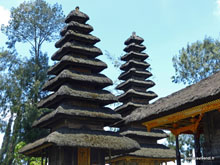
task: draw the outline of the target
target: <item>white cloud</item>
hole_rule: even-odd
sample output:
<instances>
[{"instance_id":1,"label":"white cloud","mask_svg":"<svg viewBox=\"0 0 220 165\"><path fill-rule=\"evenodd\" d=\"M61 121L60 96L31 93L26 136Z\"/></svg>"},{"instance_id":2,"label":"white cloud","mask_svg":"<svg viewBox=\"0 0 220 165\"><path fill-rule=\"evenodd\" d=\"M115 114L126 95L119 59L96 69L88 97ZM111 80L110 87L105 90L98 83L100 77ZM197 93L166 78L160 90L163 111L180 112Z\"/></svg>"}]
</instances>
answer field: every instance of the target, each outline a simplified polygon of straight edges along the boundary
<instances>
[{"instance_id":1,"label":"white cloud","mask_svg":"<svg viewBox=\"0 0 220 165\"><path fill-rule=\"evenodd\" d=\"M215 16L220 16L220 0L216 0L216 4L215 2L216 6L215 9L213 13Z\"/></svg>"},{"instance_id":2,"label":"white cloud","mask_svg":"<svg viewBox=\"0 0 220 165\"><path fill-rule=\"evenodd\" d=\"M7 25L9 20L10 20L10 11L1 6L0 7L0 27L2 24Z\"/></svg>"}]
</instances>

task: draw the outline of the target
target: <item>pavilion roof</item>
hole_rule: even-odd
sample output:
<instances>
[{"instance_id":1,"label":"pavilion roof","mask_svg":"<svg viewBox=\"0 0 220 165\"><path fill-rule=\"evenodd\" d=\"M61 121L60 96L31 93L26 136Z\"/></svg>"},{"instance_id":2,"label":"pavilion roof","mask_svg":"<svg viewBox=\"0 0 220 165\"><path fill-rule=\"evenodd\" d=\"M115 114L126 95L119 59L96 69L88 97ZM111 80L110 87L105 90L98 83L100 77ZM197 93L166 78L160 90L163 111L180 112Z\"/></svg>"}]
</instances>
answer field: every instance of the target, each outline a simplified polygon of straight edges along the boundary
<instances>
[{"instance_id":1,"label":"pavilion roof","mask_svg":"<svg viewBox=\"0 0 220 165\"><path fill-rule=\"evenodd\" d=\"M213 101L220 98L220 71L211 76L205 79L204 79L197 83L189 86L183 89L173 93L165 97L159 99L153 103L142 107L138 108L123 120L127 123L136 122L143 122L148 121L164 116L185 110L185 109L189 108Z\"/></svg>"}]
</instances>

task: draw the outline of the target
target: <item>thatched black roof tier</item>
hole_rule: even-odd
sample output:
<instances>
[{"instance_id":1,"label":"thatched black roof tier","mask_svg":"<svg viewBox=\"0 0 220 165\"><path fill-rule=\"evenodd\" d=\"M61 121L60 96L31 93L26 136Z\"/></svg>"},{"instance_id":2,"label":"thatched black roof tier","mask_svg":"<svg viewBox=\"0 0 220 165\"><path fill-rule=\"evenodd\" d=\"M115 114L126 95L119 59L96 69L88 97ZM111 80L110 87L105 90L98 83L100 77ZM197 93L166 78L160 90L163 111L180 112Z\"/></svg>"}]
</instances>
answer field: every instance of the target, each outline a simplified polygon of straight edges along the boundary
<instances>
[{"instance_id":1,"label":"thatched black roof tier","mask_svg":"<svg viewBox=\"0 0 220 165\"><path fill-rule=\"evenodd\" d=\"M120 75L118 79L121 80L126 80L131 78L135 78L139 80L145 80L145 79L150 77L151 76L153 75L148 71L140 71L135 68L132 68L128 70L129 71L124 72L121 74Z\"/></svg>"},{"instance_id":2,"label":"thatched black roof tier","mask_svg":"<svg viewBox=\"0 0 220 165\"><path fill-rule=\"evenodd\" d=\"M85 22L89 20L89 16L86 14L80 11L79 12L79 8L76 8L76 9L70 12L67 16L65 20L65 23L70 23L68 22L75 21L80 23L84 23L82 24L87 23Z\"/></svg>"},{"instance_id":3,"label":"thatched black roof tier","mask_svg":"<svg viewBox=\"0 0 220 165\"><path fill-rule=\"evenodd\" d=\"M130 44L124 48L124 51L128 53L129 52L133 51L139 53L145 50L147 48L143 45L138 45L134 43L132 43Z\"/></svg>"},{"instance_id":4,"label":"thatched black roof tier","mask_svg":"<svg viewBox=\"0 0 220 165\"><path fill-rule=\"evenodd\" d=\"M133 89L130 89L123 94L119 96L118 95L118 100L121 102L123 102L130 98L135 98L135 97L143 99L146 99L146 103L147 102L152 99L157 97L157 96L154 92L150 91L144 92L140 92Z\"/></svg>"},{"instance_id":5,"label":"thatched black roof tier","mask_svg":"<svg viewBox=\"0 0 220 165\"><path fill-rule=\"evenodd\" d=\"M94 58L100 55L102 55L102 51L98 48L94 46L84 45L85 44L80 44L77 42L68 42L64 44L58 51L53 54L51 59L54 60L59 60L65 55L71 53L69 52L74 53L79 55L83 55L86 56L90 58Z\"/></svg>"},{"instance_id":6,"label":"thatched black roof tier","mask_svg":"<svg viewBox=\"0 0 220 165\"><path fill-rule=\"evenodd\" d=\"M87 121L100 121L104 123L104 125L108 125L109 124L120 120L121 119L121 115L116 113L111 109L106 107L100 108L84 108L74 107L70 105L61 105L55 110L43 116L39 119L34 122L32 126L35 127L52 128L56 122L61 120L68 119L75 120L73 119L81 120L79 119L85 120L83 119L87 118Z\"/></svg>"},{"instance_id":7,"label":"thatched black roof tier","mask_svg":"<svg viewBox=\"0 0 220 165\"><path fill-rule=\"evenodd\" d=\"M129 52L123 56L122 55L121 60L126 61L128 61L132 59L137 59L144 60L148 58L149 56L145 53L139 53L132 51Z\"/></svg>"},{"instance_id":8,"label":"thatched black roof tier","mask_svg":"<svg viewBox=\"0 0 220 165\"><path fill-rule=\"evenodd\" d=\"M138 45L134 43L132 43L130 44L124 48L124 51L127 52L127 53L132 51L135 52L139 53L145 50L147 48L143 45Z\"/></svg>"},{"instance_id":9,"label":"thatched black roof tier","mask_svg":"<svg viewBox=\"0 0 220 165\"><path fill-rule=\"evenodd\" d=\"M62 47L66 42L71 42L72 40L81 42L86 44L93 45L100 41L100 39L90 34L84 34L76 32L72 30L68 30L70 31L66 32L65 36L63 36L60 40L56 42L55 47L58 48Z\"/></svg>"},{"instance_id":10,"label":"thatched black roof tier","mask_svg":"<svg viewBox=\"0 0 220 165\"><path fill-rule=\"evenodd\" d=\"M128 114L133 111L133 110L142 106L143 106L143 103L139 104L138 103L134 103L130 101L130 102L123 104L117 107L115 110L117 113L122 114L123 117L124 115L123 116L124 113ZM148 102L145 103L148 104Z\"/></svg>"},{"instance_id":11,"label":"thatched black roof tier","mask_svg":"<svg viewBox=\"0 0 220 165\"><path fill-rule=\"evenodd\" d=\"M137 142L129 138L119 135L118 133L102 131L77 130L71 129L67 129L63 128L63 129L55 131L46 137L29 144L22 148L19 152L23 154L25 154L32 150L34 152L28 155L38 156L36 155L40 154L35 150L33 149L37 149L41 148L41 149L49 147L49 144L61 147L80 147L97 148L106 150L106 155L108 155L110 149L112 152L112 154L114 154L126 152L130 152L138 149L140 146Z\"/></svg>"},{"instance_id":12,"label":"thatched black roof tier","mask_svg":"<svg viewBox=\"0 0 220 165\"><path fill-rule=\"evenodd\" d=\"M133 138L131 137L139 137L143 138L147 137L151 137L158 140L158 139L167 138L168 136L167 134L163 133L153 132L149 132L145 129L146 130L127 130L120 132L120 134L125 136Z\"/></svg>"},{"instance_id":13,"label":"thatched black roof tier","mask_svg":"<svg viewBox=\"0 0 220 165\"><path fill-rule=\"evenodd\" d=\"M98 89L101 89L105 87L113 84L112 80L102 74L89 74L83 73L83 74L65 69L57 76L51 79L45 83L42 89L43 90L53 91L57 90L60 86L66 82L73 84L78 84L78 83L86 85L91 85Z\"/></svg>"},{"instance_id":14,"label":"thatched black roof tier","mask_svg":"<svg viewBox=\"0 0 220 165\"><path fill-rule=\"evenodd\" d=\"M82 24L78 22L72 21L70 22L65 26L63 30L61 30L60 35L63 36L65 35L67 31L72 30L79 32L79 33L88 34L93 31L93 27L91 25L87 24Z\"/></svg>"},{"instance_id":15,"label":"thatched black roof tier","mask_svg":"<svg viewBox=\"0 0 220 165\"><path fill-rule=\"evenodd\" d=\"M63 69L67 68L80 67L90 69L92 73L98 73L107 68L107 65L103 62L97 59L91 59L79 57L75 57L71 55L66 55L60 60L61 61L55 64L55 65L48 69L48 74L53 75L58 75Z\"/></svg>"},{"instance_id":16,"label":"thatched black roof tier","mask_svg":"<svg viewBox=\"0 0 220 165\"><path fill-rule=\"evenodd\" d=\"M128 44L134 43L139 45L140 44L144 41L144 39L138 36L137 37L135 32L133 32L131 36L123 43L126 45L130 45Z\"/></svg>"},{"instance_id":17,"label":"thatched black roof tier","mask_svg":"<svg viewBox=\"0 0 220 165\"><path fill-rule=\"evenodd\" d=\"M176 158L175 150L171 149L169 149L169 148L159 144L157 144L157 147L151 146L150 145L145 147L141 147L141 149L137 150L137 151L126 154L115 156L114 155L113 159L122 157L127 156L132 156L142 158L161 159L159 160L163 159L167 159L165 160L166 162L167 160L168 159L175 160Z\"/></svg>"},{"instance_id":18,"label":"thatched black roof tier","mask_svg":"<svg viewBox=\"0 0 220 165\"><path fill-rule=\"evenodd\" d=\"M112 94L108 91L104 90L92 90L74 89L75 88L68 86L70 85L62 85L57 91L46 98L42 100L38 103L38 108L56 108L56 107L62 100L69 99L76 100L93 101L100 104L101 105L105 106L105 105L113 103L117 101L117 98Z\"/></svg>"},{"instance_id":19,"label":"thatched black roof tier","mask_svg":"<svg viewBox=\"0 0 220 165\"><path fill-rule=\"evenodd\" d=\"M128 89L132 89L131 88L136 86L137 88L140 87L140 91L144 92L143 89L146 89L154 86L155 84L154 82L150 80L146 80L144 81L132 79L129 79L124 82L120 84L115 88L117 89L127 91Z\"/></svg>"},{"instance_id":20,"label":"thatched black roof tier","mask_svg":"<svg viewBox=\"0 0 220 165\"><path fill-rule=\"evenodd\" d=\"M131 60L127 62L120 67L120 69L126 71L132 68L136 68L138 70L142 70L142 71L149 67L151 65L144 61L143 62L139 62L134 60Z\"/></svg>"},{"instance_id":21,"label":"thatched black roof tier","mask_svg":"<svg viewBox=\"0 0 220 165\"><path fill-rule=\"evenodd\" d=\"M213 75L195 84L189 86L172 94L165 97L159 99L153 103L149 105L141 107L134 111L131 115L126 117L125 120L126 123L134 122L138 121L139 122L152 120L160 117L164 116L190 108L196 106L215 100L220 98L220 71Z\"/></svg>"}]
</instances>

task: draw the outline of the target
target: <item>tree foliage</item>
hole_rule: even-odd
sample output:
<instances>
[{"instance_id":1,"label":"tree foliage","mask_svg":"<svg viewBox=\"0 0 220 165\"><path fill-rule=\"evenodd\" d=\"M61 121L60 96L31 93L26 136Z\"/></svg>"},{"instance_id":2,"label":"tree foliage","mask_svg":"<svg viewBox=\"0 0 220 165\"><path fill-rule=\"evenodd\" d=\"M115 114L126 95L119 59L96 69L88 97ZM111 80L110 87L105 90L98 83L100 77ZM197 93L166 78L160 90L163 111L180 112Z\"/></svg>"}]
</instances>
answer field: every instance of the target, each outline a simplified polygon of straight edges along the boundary
<instances>
[{"instance_id":1,"label":"tree foliage","mask_svg":"<svg viewBox=\"0 0 220 165\"><path fill-rule=\"evenodd\" d=\"M31 45L33 50L34 50L35 54L39 55L40 49L44 41L46 41L50 42L57 38L58 36L57 32L60 31L61 27L63 26L64 18L61 6L57 4L56 4L52 6L47 3L43 0L36 0L34 1L30 1L21 3L19 7L11 9L11 18L7 27L3 26L2 31L7 35L9 40L8 43L9 47L13 47L14 46L16 42L21 42L25 43L27 42Z\"/></svg>"},{"instance_id":2,"label":"tree foliage","mask_svg":"<svg viewBox=\"0 0 220 165\"><path fill-rule=\"evenodd\" d=\"M23 165L26 163L24 162L29 162L29 165L41 165L41 158L29 157L19 154L19 150L26 145L26 143L22 141L18 143L15 148L14 157L14 164L19 165ZM45 165L45 161L43 162L44 164L42 165Z\"/></svg>"},{"instance_id":3,"label":"tree foliage","mask_svg":"<svg viewBox=\"0 0 220 165\"><path fill-rule=\"evenodd\" d=\"M191 84L196 83L203 79L220 70L220 42L209 37L210 38L206 38L202 41L198 41L190 45L189 43L186 48L183 48L179 51L179 55L173 57L173 65L175 69L175 76L172 77L173 82L178 83Z\"/></svg>"},{"instance_id":4,"label":"tree foliage","mask_svg":"<svg viewBox=\"0 0 220 165\"><path fill-rule=\"evenodd\" d=\"M191 162L191 160L190 159L186 159L187 156L188 158L193 156L193 143L194 145L193 137L189 135L183 134L181 135L179 135L179 150L182 157L183 157L182 162L188 161L186 162ZM170 133L168 138L167 139L167 146L170 148L175 150L176 148L176 142L175 142L176 140L174 135Z\"/></svg>"},{"instance_id":5,"label":"tree foliage","mask_svg":"<svg viewBox=\"0 0 220 165\"><path fill-rule=\"evenodd\" d=\"M7 123L2 122L2 129L4 129L4 137L0 153L0 164L5 165L12 164L16 164L15 155L15 148L20 141L27 143L31 142L47 134L47 130L43 131L36 129L31 129L32 122L43 113L48 110L45 109L37 110L37 102L47 93L40 91L47 78L46 73L48 69L48 58L47 53L43 53L41 49L42 45L45 41L51 42L58 37L58 33L63 25L64 16L60 5L56 4L52 6L48 4L43 0L36 0L34 1L24 2L17 7L11 9L11 19L8 26L3 26L1 30L8 38L7 44L8 46L8 51L1 51L0 56L0 110L2 117L8 119ZM23 59L16 50L16 43L18 42L25 43L25 45L29 44L31 46L29 56L27 53ZM32 161L28 158L28 165Z\"/></svg>"}]
</instances>

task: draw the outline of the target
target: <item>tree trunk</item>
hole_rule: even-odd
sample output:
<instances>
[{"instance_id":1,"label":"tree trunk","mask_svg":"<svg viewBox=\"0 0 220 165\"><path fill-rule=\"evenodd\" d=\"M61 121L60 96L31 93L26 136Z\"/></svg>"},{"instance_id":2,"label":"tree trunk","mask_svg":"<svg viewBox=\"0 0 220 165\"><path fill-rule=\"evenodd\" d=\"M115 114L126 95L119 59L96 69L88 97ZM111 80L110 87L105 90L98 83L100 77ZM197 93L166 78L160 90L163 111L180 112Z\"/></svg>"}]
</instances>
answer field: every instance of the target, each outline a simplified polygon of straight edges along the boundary
<instances>
[{"instance_id":1,"label":"tree trunk","mask_svg":"<svg viewBox=\"0 0 220 165\"><path fill-rule=\"evenodd\" d=\"M4 156L6 154L10 141L11 128L13 120L13 113L11 113L11 116L8 122L6 130L4 136L0 152L0 164L3 164Z\"/></svg>"},{"instance_id":2,"label":"tree trunk","mask_svg":"<svg viewBox=\"0 0 220 165\"><path fill-rule=\"evenodd\" d=\"M7 149L7 153L4 163L5 161L6 165L11 165L14 159L14 150L17 143L17 138L18 138L21 125L20 126L21 118L21 110L19 109L17 109L17 115L15 121L14 120L13 132L9 146L8 151Z\"/></svg>"}]
</instances>

